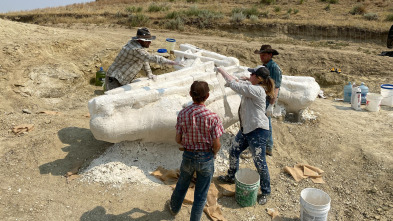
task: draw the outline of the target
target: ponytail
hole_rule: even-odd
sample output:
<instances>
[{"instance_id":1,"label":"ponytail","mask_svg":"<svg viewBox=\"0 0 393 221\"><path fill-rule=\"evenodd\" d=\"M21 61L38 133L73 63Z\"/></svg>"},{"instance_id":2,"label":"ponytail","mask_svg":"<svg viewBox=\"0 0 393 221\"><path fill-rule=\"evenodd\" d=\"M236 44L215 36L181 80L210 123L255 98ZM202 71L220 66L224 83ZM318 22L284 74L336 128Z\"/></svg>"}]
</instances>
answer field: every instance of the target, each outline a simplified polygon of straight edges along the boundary
<instances>
[{"instance_id":1,"label":"ponytail","mask_svg":"<svg viewBox=\"0 0 393 221\"><path fill-rule=\"evenodd\" d=\"M269 76L265 79L264 79L260 77L257 77L261 80L260 84L263 88L264 87L266 94L270 97L274 97L275 95L274 91L275 89L275 84L273 79Z\"/></svg>"}]
</instances>

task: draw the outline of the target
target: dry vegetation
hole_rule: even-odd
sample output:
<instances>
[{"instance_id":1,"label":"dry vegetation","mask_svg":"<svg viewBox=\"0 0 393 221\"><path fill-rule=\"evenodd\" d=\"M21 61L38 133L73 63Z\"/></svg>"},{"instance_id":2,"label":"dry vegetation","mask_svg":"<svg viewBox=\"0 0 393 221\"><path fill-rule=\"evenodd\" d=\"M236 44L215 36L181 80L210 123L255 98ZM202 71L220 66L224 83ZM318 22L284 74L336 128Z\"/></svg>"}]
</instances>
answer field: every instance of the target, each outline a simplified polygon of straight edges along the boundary
<instances>
[{"instance_id":1,"label":"dry vegetation","mask_svg":"<svg viewBox=\"0 0 393 221\"><path fill-rule=\"evenodd\" d=\"M348 29L360 29L372 32L381 32L386 33L393 20L393 2L389 0L261 0L226 0L163 0L147 2L140 0L99 0L88 3L76 4L60 7L0 14L0 17L12 20L43 25L84 23L101 24L113 24L131 27L147 26L155 28L178 30L182 31L193 27L200 29L220 29L237 28L246 26L252 29L257 29L262 25L279 24L291 27L302 25L324 28L333 26Z\"/></svg>"}]
</instances>

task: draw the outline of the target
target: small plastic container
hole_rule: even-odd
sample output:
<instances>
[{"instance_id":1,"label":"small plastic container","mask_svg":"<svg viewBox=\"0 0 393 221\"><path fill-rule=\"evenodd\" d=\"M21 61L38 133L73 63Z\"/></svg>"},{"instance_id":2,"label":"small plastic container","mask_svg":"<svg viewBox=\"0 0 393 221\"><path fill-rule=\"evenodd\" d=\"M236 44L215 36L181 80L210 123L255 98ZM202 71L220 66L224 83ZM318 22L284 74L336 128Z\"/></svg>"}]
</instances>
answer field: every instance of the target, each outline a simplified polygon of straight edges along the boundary
<instances>
[{"instance_id":1,"label":"small plastic container","mask_svg":"<svg viewBox=\"0 0 393 221\"><path fill-rule=\"evenodd\" d=\"M160 53L167 53L167 49L158 49L157 52Z\"/></svg>"},{"instance_id":2,"label":"small plastic container","mask_svg":"<svg viewBox=\"0 0 393 221\"><path fill-rule=\"evenodd\" d=\"M348 83L348 84L344 86L344 100L342 101L350 103L351 102L352 86L351 82Z\"/></svg>"},{"instance_id":3,"label":"small plastic container","mask_svg":"<svg viewBox=\"0 0 393 221\"><path fill-rule=\"evenodd\" d=\"M381 94L383 98L382 97L381 105L385 106L389 106L393 107L393 84L382 84L381 87Z\"/></svg>"},{"instance_id":4,"label":"small plastic container","mask_svg":"<svg viewBox=\"0 0 393 221\"><path fill-rule=\"evenodd\" d=\"M369 89L362 81L360 86L361 92L361 102L362 104L366 104L366 98L368 91L369 93Z\"/></svg>"},{"instance_id":5,"label":"small plastic container","mask_svg":"<svg viewBox=\"0 0 393 221\"><path fill-rule=\"evenodd\" d=\"M96 86L100 86L104 85L106 74L106 73L103 69L103 67L100 67L100 70L96 72L95 84Z\"/></svg>"},{"instance_id":6,"label":"small plastic container","mask_svg":"<svg viewBox=\"0 0 393 221\"><path fill-rule=\"evenodd\" d=\"M168 38L166 39L166 43L167 47L166 48L168 52L170 52L174 50L176 45L176 40L172 38Z\"/></svg>"}]
</instances>

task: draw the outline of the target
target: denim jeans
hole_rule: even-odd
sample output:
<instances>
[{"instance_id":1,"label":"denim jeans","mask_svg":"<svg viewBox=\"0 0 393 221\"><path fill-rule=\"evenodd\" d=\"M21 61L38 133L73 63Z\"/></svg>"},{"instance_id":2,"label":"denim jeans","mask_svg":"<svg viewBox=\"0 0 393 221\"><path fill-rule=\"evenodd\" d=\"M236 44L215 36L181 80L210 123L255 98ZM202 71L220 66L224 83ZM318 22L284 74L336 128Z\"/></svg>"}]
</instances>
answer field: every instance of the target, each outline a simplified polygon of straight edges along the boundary
<instances>
[{"instance_id":1,"label":"denim jeans","mask_svg":"<svg viewBox=\"0 0 393 221\"><path fill-rule=\"evenodd\" d=\"M214 156L212 152L193 152L185 151L183 154L183 158L180 169L180 176L171 197L170 205L174 214L180 211L182 203L186 195L190 183L193 176L194 172L196 172L196 180L194 198L193 206L192 207L190 221L199 221L202 215L203 209L206 203L207 195L211 182L214 172Z\"/></svg>"},{"instance_id":2,"label":"denim jeans","mask_svg":"<svg viewBox=\"0 0 393 221\"><path fill-rule=\"evenodd\" d=\"M229 156L230 160L230 166L228 171L228 175L233 178L235 177L235 173L239 170L239 157L242 152L248 147L249 147L253 157L254 164L260 176L260 185L261 191L263 195L268 195L271 193L270 182L270 177L266 160L266 141L268 137L270 132L260 128L258 128L253 131L244 135L240 130L237 134L230 150Z\"/></svg>"},{"instance_id":3,"label":"denim jeans","mask_svg":"<svg viewBox=\"0 0 393 221\"><path fill-rule=\"evenodd\" d=\"M271 152L273 148L273 141L272 130L271 117L268 117L269 123L269 130L270 134L267 140L266 149L267 150ZM268 98L267 100L266 98L266 108L268 107L270 103Z\"/></svg>"}]
</instances>

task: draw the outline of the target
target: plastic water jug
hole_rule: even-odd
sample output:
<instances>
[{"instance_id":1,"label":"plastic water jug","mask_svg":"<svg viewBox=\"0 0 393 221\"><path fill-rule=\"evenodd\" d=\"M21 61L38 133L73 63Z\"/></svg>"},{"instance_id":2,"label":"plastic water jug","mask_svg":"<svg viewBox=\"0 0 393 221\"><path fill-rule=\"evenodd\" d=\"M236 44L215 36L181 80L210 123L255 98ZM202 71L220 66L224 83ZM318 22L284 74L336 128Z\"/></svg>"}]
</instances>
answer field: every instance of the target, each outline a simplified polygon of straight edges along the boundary
<instances>
[{"instance_id":1,"label":"plastic water jug","mask_svg":"<svg viewBox=\"0 0 393 221\"><path fill-rule=\"evenodd\" d=\"M351 107L356 110L361 110L361 90L359 86L358 87L354 87L352 91L353 97L352 95Z\"/></svg>"},{"instance_id":2,"label":"plastic water jug","mask_svg":"<svg viewBox=\"0 0 393 221\"><path fill-rule=\"evenodd\" d=\"M96 86L102 86L104 84L106 73L103 69L103 67L100 67L100 70L96 72L96 76L95 83Z\"/></svg>"},{"instance_id":3,"label":"plastic water jug","mask_svg":"<svg viewBox=\"0 0 393 221\"><path fill-rule=\"evenodd\" d=\"M366 97L369 90L369 88L362 82L360 86L361 92L361 102L362 104L366 104Z\"/></svg>"},{"instance_id":4,"label":"plastic water jug","mask_svg":"<svg viewBox=\"0 0 393 221\"><path fill-rule=\"evenodd\" d=\"M348 83L348 84L344 86L344 102L349 102L349 103L351 102L352 86L351 82Z\"/></svg>"}]
</instances>

